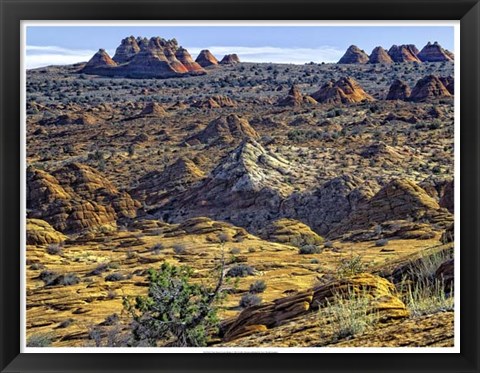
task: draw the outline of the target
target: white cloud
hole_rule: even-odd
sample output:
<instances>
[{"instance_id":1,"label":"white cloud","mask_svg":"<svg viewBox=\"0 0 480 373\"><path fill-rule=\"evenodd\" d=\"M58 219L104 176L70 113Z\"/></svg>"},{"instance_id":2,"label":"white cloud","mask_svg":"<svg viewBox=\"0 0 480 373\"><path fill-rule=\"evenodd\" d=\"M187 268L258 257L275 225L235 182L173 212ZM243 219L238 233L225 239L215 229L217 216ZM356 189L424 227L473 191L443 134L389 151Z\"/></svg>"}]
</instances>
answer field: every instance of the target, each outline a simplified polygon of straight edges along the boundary
<instances>
[{"instance_id":1,"label":"white cloud","mask_svg":"<svg viewBox=\"0 0 480 373\"><path fill-rule=\"evenodd\" d=\"M96 52L96 50L87 50L71 49L55 46L42 46L26 45L26 56L25 65L27 69L35 68L53 65L65 65L88 61ZM106 51L110 54L112 51Z\"/></svg>"},{"instance_id":2,"label":"white cloud","mask_svg":"<svg viewBox=\"0 0 480 373\"><path fill-rule=\"evenodd\" d=\"M241 61L248 62L262 62L302 64L310 62L337 62L343 54L344 51L328 46L322 46L314 48L291 48L269 47L221 46L213 46L203 48L191 47L187 47L194 59L195 59L201 49L209 49L219 60L226 54L237 53ZM71 49L55 46L42 46L26 45L26 68L29 69L52 65L64 65L87 61L92 57L96 50L89 50ZM107 50L112 57L115 50Z\"/></svg>"},{"instance_id":3,"label":"white cloud","mask_svg":"<svg viewBox=\"0 0 480 373\"><path fill-rule=\"evenodd\" d=\"M317 63L322 62L337 62L345 52L330 46L322 46L314 48L296 48L264 47L225 46L213 46L206 48L187 48L194 57L194 59L201 49L209 49L219 60L226 54L236 53L239 57L241 61L248 62L261 62L284 63L304 64L312 61Z\"/></svg>"}]
</instances>

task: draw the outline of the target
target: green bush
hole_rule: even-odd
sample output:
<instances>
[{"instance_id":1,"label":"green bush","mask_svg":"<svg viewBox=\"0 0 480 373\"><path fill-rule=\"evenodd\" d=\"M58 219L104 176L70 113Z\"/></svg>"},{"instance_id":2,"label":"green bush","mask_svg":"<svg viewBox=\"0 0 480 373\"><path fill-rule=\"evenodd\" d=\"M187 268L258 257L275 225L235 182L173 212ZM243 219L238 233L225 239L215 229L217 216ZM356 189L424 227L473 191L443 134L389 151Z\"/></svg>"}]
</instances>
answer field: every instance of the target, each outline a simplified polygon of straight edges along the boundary
<instances>
[{"instance_id":1,"label":"green bush","mask_svg":"<svg viewBox=\"0 0 480 373\"><path fill-rule=\"evenodd\" d=\"M189 347L206 346L207 342L207 330L217 328L219 321L217 314L218 307L223 294L222 286L223 282L223 262L220 277L214 290L201 284L190 283L190 279L193 272L191 268L185 266L179 267L164 263L159 270L149 270L148 274L149 288L148 295L144 297L138 296L132 305L127 297L124 301L124 306L133 316L131 345L142 346L157 346L160 341L163 346Z\"/></svg>"},{"instance_id":2,"label":"green bush","mask_svg":"<svg viewBox=\"0 0 480 373\"><path fill-rule=\"evenodd\" d=\"M303 245L299 250L299 254L317 254L321 252L321 248L315 245Z\"/></svg>"}]
</instances>

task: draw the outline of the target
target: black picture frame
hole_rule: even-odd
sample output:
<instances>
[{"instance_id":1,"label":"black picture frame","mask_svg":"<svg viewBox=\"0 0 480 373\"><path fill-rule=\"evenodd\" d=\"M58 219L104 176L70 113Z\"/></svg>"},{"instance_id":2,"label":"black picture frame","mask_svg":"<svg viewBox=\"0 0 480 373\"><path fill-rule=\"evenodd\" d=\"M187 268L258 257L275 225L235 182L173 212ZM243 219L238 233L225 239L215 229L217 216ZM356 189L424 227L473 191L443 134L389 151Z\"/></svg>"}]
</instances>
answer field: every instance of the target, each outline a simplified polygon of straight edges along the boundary
<instances>
[{"instance_id":1,"label":"black picture frame","mask_svg":"<svg viewBox=\"0 0 480 373\"><path fill-rule=\"evenodd\" d=\"M162 372L258 372L262 371L321 372L479 372L479 272L479 219L480 101L479 91L480 43L480 5L478 0L326 0L259 0L196 0L119 0L115 1L71 0L0 0L1 26L1 107L0 137L1 141L0 228L1 249L0 254L1 297L0 304L0 366L2 372L131 372L151 371ZM460 20L461 44L461 138L461 263L460 267L461 295L461 352L457 354L426 354L422 353L392 354L289 354L101 354L20 354L20 192L20 36L20 20L123 20L311 20Z\"/></svg>"}]
</instances>

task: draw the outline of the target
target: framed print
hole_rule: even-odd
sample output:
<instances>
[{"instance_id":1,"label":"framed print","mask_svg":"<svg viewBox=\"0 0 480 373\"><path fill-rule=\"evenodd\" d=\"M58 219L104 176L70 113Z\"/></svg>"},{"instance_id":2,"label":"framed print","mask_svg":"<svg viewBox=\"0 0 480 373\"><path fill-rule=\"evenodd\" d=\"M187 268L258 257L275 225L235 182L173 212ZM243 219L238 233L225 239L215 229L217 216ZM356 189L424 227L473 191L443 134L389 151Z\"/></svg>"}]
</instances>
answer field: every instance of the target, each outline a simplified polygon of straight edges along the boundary
<instances>
[{"instance_id":1,"label":"framed print","mask_svg":"<svg viewBox=\"0 0 480 373\"><path fill-rule=\"evenodd\" d=\"M65 1L61 2L0 0L2 17L1 184L1 372L79 371L252 372L268 371L417 372L430 371L479 372L478 255L479 34L480 6L477 1L258 1Z\"/></svg>"}]
</instances>

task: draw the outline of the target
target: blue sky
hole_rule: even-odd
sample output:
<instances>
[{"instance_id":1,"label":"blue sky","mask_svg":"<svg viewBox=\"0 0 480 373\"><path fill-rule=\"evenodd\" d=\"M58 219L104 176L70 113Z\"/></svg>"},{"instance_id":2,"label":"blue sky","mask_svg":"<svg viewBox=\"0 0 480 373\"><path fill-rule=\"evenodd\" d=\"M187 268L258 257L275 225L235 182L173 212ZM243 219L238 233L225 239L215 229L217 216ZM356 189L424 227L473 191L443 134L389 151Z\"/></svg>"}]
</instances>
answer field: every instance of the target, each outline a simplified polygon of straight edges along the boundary
<instances>
[{"instance_id":1,"label":"blue sky","mask_svg":"<svg viewBox=\"0 0 480 373\"><path fill-rule=\"evenodd\" d=\"M237 53L242 61L261 62L303 63L312 61L317 62L336 62L341 56L349 45L354 44L369 53L376 46L380 45L387 49L393 44L414 44L420 49L429 41L438 41L445 49L454 50L454 40L453 27L447 26L290 26L271 26L267 27L253 26L137 26L132 27L124 26L27 26L27 68L31 68L53 64L68 64L87 60L100 48L105 48L112 56L121 39L129 35L150 37L159 36L169 39L176 38L180 44L188 49L194 58L201 49L209 49L219 58L228 53Z\"/></svg>"}]
</instances>

